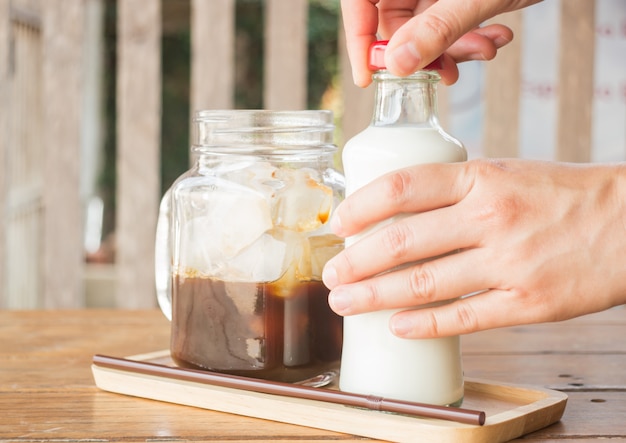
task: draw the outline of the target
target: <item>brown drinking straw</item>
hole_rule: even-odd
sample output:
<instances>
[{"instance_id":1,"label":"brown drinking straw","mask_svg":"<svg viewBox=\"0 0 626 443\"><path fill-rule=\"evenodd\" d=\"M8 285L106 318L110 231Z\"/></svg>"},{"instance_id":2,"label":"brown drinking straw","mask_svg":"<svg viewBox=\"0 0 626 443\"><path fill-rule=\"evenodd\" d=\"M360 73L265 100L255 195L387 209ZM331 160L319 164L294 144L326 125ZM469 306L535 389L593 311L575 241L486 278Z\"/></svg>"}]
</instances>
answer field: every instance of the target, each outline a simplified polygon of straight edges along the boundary
<instances>
[{"instance_id":1,"label":"brown drinking straw","mask_svg":"<svg viewBox=\"0 0 626 443\"><path fill-rule=\"evenodd\" d=\"M328 389L310 387L294 384L270 381L245 377L221 374L213 372L179 368L158 364L102 355L95 355L92 362L97 366L162 377L261 393L328 402L372 410L398 413L427 418L432 418L482 426L485 421L485 412L454 407L450 407L411 402L350 393Z\"/></svg>"}]
</instances>

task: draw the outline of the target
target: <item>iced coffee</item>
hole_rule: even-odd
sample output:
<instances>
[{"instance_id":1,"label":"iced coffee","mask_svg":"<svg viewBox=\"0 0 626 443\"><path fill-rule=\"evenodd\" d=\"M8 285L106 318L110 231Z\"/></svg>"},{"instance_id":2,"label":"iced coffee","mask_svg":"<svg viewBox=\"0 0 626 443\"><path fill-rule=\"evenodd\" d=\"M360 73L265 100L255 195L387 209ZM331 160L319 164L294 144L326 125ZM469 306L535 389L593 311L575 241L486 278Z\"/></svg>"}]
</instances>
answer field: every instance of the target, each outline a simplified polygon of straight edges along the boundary
<instances>
[{"instance_id":1,"label":"iced coffee","mask_svg":"<svg viewBox=\"0 0 626 443\"><path fill-rule=\"evenodd\" d=\"M331 311L327 303L328 289L320 282L324 263L343 248L343 241L330 233L327 224L332 209L336 202L331 188L325 184L321 172L313 168L240 160L221 163L217 172L185 182L184 178L174 186L174 218L178 241L175 246L172 279L172 318L171 355L178 365L238 375L290 382L298 381L339 365L342 342L342 319Z\"/></svg>"}]
</instances>

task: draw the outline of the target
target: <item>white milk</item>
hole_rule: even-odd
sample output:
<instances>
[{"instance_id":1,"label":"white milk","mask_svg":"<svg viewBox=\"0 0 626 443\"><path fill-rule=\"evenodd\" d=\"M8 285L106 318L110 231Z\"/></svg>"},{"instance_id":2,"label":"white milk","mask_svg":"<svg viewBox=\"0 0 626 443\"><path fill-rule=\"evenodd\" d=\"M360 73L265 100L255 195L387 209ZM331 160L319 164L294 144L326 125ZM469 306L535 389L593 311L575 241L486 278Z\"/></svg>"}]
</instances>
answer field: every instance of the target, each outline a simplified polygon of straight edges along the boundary
<instances>
[{"instance_id":1,"label":"white milk","mask_svg":"<svg viewBox=\"0 0 626 443\"><path fill-rule=\"evenodd\" d=\"M346 179L346 195L349 195L359 188L379 177L389 172L413 165L427 163L445 163L458 162L467 160L467 152L460 142L441 131L431 127L407 126L369 126L364 130L350 139L345 145L342 154Z\"/></svg>"},{"instance_id":2,"label":"white milk","mask_svg":"<svg viewBox=\"0 0 626 443\"><path fill-rule=\"evenodd\" d=\"M340 389L344 391L404 400L444 405L460 404L463 397L463 377L461 364L460 341L458 336L423 340L411 340L399 338L392 334L389 327L390 316L397 310L389 310L344 317L344 337L341 367ZM466 151L459 142L434 127L407 126L370 126L350 140L344 147L343 158L348 195L378 177L392 171L415 164L465 161L467 157ZM346 247L355 242L356 237L347 238Z\"/></svg>"}]
</instances>

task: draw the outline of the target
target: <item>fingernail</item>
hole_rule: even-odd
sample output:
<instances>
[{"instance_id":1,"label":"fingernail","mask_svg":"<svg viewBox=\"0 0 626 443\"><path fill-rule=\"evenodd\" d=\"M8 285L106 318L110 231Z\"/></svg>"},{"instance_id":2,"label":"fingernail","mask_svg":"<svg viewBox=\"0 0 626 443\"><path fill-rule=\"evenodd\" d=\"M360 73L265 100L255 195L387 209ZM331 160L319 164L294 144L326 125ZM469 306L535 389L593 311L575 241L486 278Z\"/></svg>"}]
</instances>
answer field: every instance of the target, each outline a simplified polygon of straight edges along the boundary
<instances>
[{"instance_id":1,"label":"fingernail","mask_svg":"<svg viewBox=\"0 0 626 443\"><path fill-rule=\"evenodd\" d=\"M488 60L484 53L476 52L478 53L473 53L468 56L469 61L470 60L481 61L486 61Z\"/></svg>"},{"instance_id":2,"label":"fingernail","mask_svg":"<svg viewBox=\"0 0 626 443\"><path fill-rule=\"evenodd\" d=\"M324 267L322 273L322 280L324 284L325 284L327 288L332 289L338 285L338 277L336 269L328 263Z\"/></svg>"},{"instance_id":3,"label":"fingernail","mask_svg":"<svg viewBox=\"0 0 626 443\"><path fill-rule=\"evenodd\" d=\"M396 317L398 318L393 318L390 326L393 334L400 337L406 336L412 329L412 325L409 319L402 317Z\"/></svg>"},{"instance_id":4,"label":"fingernail","mask_svg":"<svg viewBox=\"0 0 626 443\"><path fill-rule=\"evenodd\" d=\"M413 44L409 43L405 43L392 51L386 55L386 62L391 71L395 71L400 74L409 74L415 71L421 60L421 56Z\"/></svg>"},{"instance_id":5,"label":"fingernail","mask_svg":"<svg viewBox=\"0 0 626 443\"><path fill-rule=\"evenodd\" d=\"M329 297L329 304L332 310L336 313L341 315L348 313L350 308L351 302L350 298L346 292L342 290L336 290L330 292Z\"/></svg>"},{"instance_id":6,"label":"fingernail","mask_svg":"<svg viewBox=\"0 0 626 443\"><path fill-rule=\"evenodd\" d=\"M511 40L502 36L501 36L494 38L494 46L495 44L496 48L500 48L506 45L511 42Z\"/></svg>"}]
</instances>

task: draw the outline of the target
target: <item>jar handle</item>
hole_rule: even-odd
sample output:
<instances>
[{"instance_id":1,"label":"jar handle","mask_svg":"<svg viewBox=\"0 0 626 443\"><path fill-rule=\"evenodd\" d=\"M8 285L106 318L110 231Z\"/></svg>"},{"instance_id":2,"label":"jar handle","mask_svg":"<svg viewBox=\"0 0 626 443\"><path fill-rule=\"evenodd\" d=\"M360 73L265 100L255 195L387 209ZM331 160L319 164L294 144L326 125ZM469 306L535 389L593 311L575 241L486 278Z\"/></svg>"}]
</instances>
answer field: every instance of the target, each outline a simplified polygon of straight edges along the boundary
<instances>
[{"instance_id":1,"label":"jar handle","mask_svg":"<svg viewBox=\"0 0 626 443\"><path fill-rule=\"evenodd\" d=\"M160 204L156 230L155 247L155 278L157 301L164 315L171 321L172 316L172 308L171 273L172 267L171 262L172 258L171 253L170 221L171 203L171 192L169 188L164 195Z\"/></svg>"}]
</instances>

